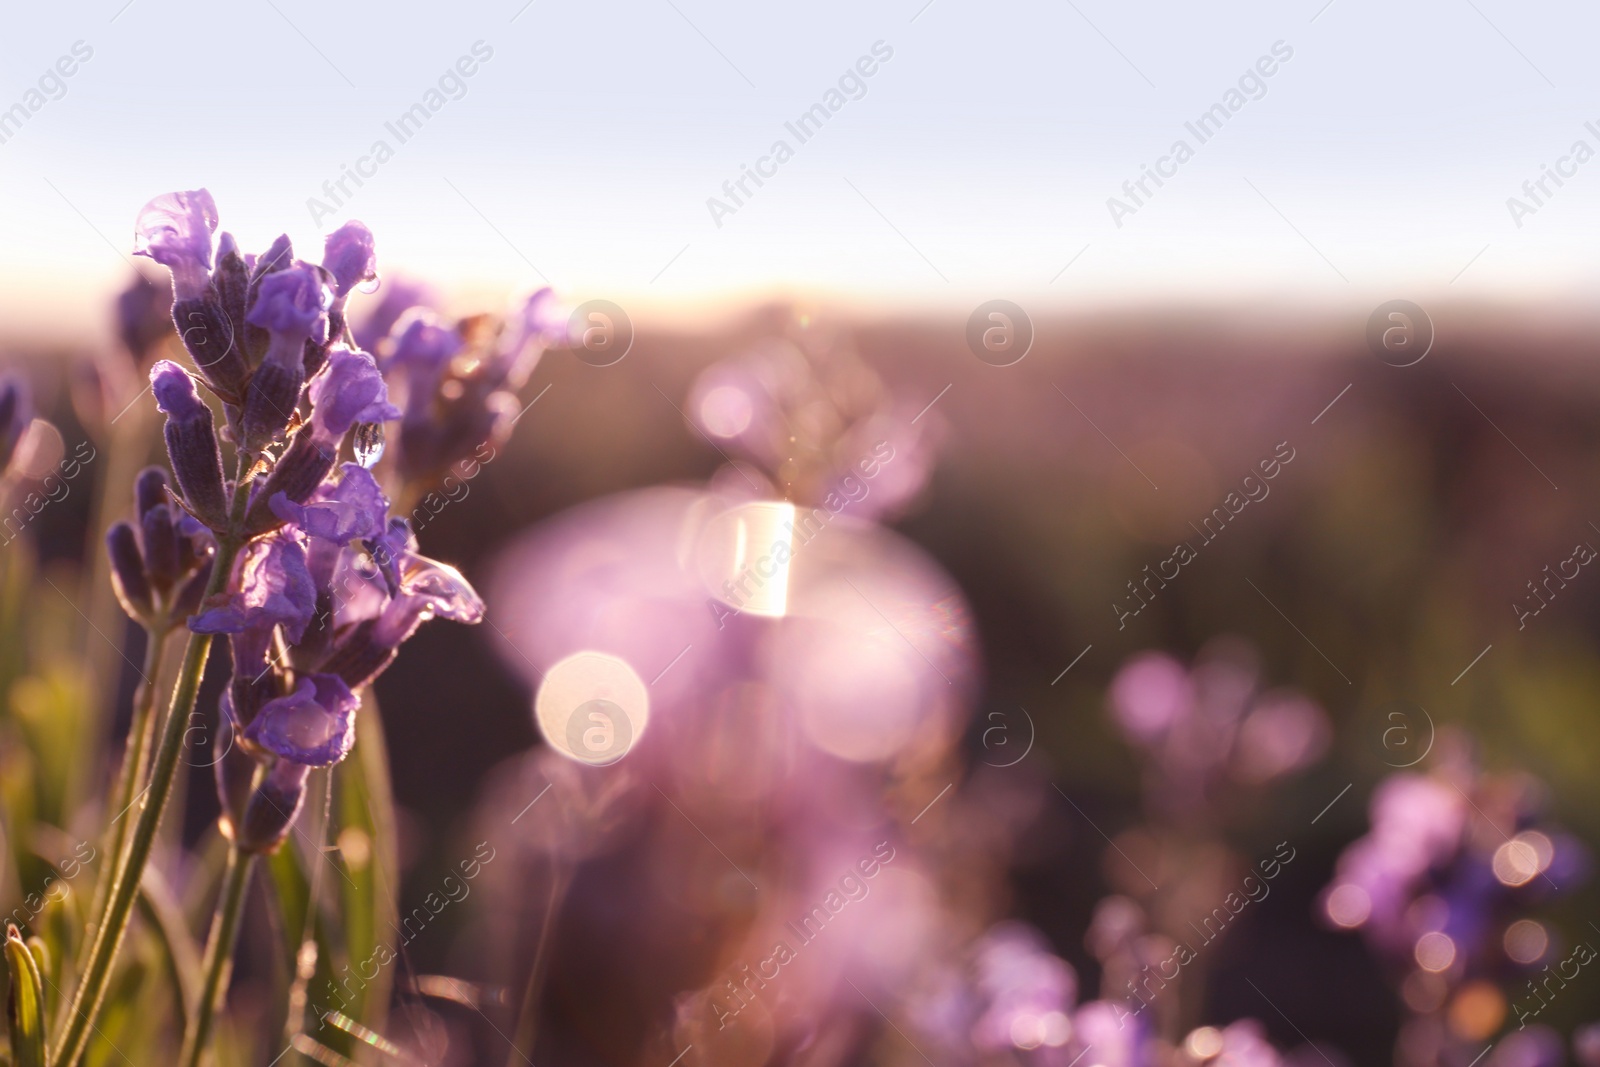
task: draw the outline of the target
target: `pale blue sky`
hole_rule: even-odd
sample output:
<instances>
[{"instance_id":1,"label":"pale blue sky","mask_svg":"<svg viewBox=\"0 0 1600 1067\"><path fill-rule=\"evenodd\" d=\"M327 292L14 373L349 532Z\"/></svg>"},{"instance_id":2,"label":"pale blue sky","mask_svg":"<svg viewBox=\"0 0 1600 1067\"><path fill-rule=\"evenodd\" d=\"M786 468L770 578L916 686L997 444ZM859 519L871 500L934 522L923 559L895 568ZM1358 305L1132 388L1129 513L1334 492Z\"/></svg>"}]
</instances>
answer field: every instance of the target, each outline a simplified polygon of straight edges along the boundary
<instances>
[{"instance_id":1,"label":"pale blue sky","mask_svg":"<svg viewBox=\"0 0 1600 1067\"><path fill-rule=\"evenodd\" d=\"M1517 228L1505 202L1583 138L1600 150L1600 93L1591 51L1600 15L1587 5L1489 0L1249 2L1230 5L925 1L756 5L707 0L546 0L428 5L250 0L235 4L110 0L89 5L12 7L0 45L0 111L19 101L78 40L94 54L0 149L6 239L0 246L0 316L17 327L51 316L71 330L91 325L82 298L120 284L138 206L161 191L206 185L247 248L284 230L306 245L348 216L373 226L385 268L425 274L458 291L510 292L549 280L573 299L608 296L649 312L791 291L883 307L1004 297L1069 307L1166 298L1334 300L1450 293L1581 300L1597 280L1593 243L1600 212L1600 159L1586 163ZM384 129L481 39L494 56L404 145ZM818 101L879 40L894 52L812 140L799 145L783 126ZM1280 40L1294 52L1205 145L1184 130ZM1182 136L1197 152L1118 229L1105 203ZM705 202L783 136L796 151L719 229ZM395 152L336 214L314 224L306 202L383 137Z\"/></svg>"}]
</instances>

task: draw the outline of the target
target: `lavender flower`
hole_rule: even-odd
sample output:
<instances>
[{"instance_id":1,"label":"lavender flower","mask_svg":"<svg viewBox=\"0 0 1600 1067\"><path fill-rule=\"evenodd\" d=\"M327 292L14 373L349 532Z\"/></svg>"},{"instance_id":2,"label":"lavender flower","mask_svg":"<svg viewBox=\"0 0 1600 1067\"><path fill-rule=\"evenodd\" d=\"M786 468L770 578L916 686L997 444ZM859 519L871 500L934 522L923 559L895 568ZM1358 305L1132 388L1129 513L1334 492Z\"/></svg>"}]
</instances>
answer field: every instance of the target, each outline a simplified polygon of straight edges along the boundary
<instances>
[{"instance_id":1,"label":"lavender flower","mask_svg":"<svg viewBox=\"0 0 1600 1067\"><path fill-rule=\"evenodd\" d=\"M372 473L356 463L333 470L342 441L358 426L380 425L401 415L372 356L345 345L344 307L353 289L376 277L372 233L359 223L350 223L328 237L322 266L296 261L286 235L259 257L242 254L229 234L220 236L212 269L216 211L204 190L158 197L139 216L140 250L173 271L175 316L204 382L222 401L232 439L243 461L238 485L225 481L214 419L189 372L167 361L150 371L178 491L170 497L159 474L140 479L140 525L118 524L107 537L119 594L130 614L154 626L188 615L194 633L228 635L233 676L221 702L229 750L216 767L226 830L240 849L269 852L284 838L303 798L308 771L344 760L354 742L357 690L380 673L419 624L435 615L470 623L482 618L482 602L458 571L421 555L406 523L388 518L388 502ZM201 603L214 536L237 553L219 591ZM514 378L526 344L518 339L511 354L497 349L492 385ZM525 323L506 332L516 339L529 333Z\"/></svg>"},{"instance_id":2,"label":"lavender flower","mask_svg":"<svg viewBox=\"0 0 1600 1067\"><path fill-rule=\"evenodd\" d=\"M425 284L409 279L392 277L386 280L375 304L360 323L352 328L351 333L357 347L383 355L382 348L400 320L407 312L417 308L426 309L436 307L439 301L433 290Z\"/></svg>"},{"instance_id":3,"label":"lavender flower","mask_svg":"<svg viewBox=\"0 0 1600 1067\"><path fill-rule=\"evenodd\" d=\"M412 486L430 485L452 465L470 457L485 442L501 443L508 434L519 408L515 395L531 374L545 347L567 335L551 289L541 289L528 298L517 312L496 326L481 318L460 321L452 328L443 326L431 312L415 308L397 322L389 343L385 371L393 369L404 386L404 408L399 435L398 468L402 481Z\"/></svg>"},{"instance_id":4,"label":"lavender flower","mask_svg":"<svg viewBox=\"0 0 1600 1067\"><path fill-rule=\"evenodd\" d=\"M156 197L144 206L137 219L135 255L146 256L167 267L172 273L175 296L181 300L200 298L206 286L212 259L212 237L218 222L217 209L209 191L202 189L185 192L175 192Z\"/></svg>"},{"instance_id":5,"label":"lavender flower","mask_svg":"<svg viewBox=\"0 0 1600 1067\"><path fill-rule=\"evenodd\" d=\"M137 366L142 367L148 354L173 333L169 287L154 281L143 272L136 272L132 281L116 298L115 315L117 334Z\"/></svg>"},{"instance_id":6,"label":"lavender flower","mask_svg":"<svg viewBox=\"0 0 1600 1067\"><path fill-rule=\"evenodd\" d=\"M272 752L286 761L308 767L329 766L342 760L354 744L354 713L359 701L339 676L321 673L301 677L294 692L266 703L244 732L244 740Z\"/></svg>"},{"instance_id":7,"label":"lavender flower","mask_svg":"<svg viewBox=\"0 0 1600 1067\"><path fill-rule=\"evenodd\" d=\"M1323 709L1296 691L1263 689L1254 650L1234 639L1220 638L1208 644L1191 669L1164 653L1141 653L1131 658L1112 681L1108 700L1113 719L1130 742L1149 755L1148 787L1154 801L1169 812L1192 812L1215 798L1227 780L1259 786L1316 762L1327 746L1331 732Z\"/></svg>"}]
</instances>

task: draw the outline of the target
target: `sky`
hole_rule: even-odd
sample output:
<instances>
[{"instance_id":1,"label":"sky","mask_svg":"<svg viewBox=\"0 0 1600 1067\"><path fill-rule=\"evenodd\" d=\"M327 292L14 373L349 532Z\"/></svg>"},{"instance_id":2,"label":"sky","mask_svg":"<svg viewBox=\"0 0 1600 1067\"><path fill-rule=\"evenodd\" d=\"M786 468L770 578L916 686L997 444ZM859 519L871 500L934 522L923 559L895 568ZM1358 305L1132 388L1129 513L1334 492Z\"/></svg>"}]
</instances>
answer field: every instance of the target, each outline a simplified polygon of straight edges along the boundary
<instances>
[{"instance_id":1,"label":"sky","mask_svg":"<svg viewBox=\"0 0 1600 1067\"><path fill-rule=\"evenodd\" d=\"M1600 151L1600 75L1589 55L1600 11L1575 4L1498 0L1287 0L1223 4L929 0L781 5L694 0L504 0L427 5L258 0L226 5L170 0L99 0L85 5L13 5L0 40L0 111L22 104L0 147L0 324L72 332L100 324L85 308L126 281L134 215L156 193L205 186L247 250L287 231L307 256L342 220L359 217L376 231L382 269L428 278L452 293L510 294L548 283L572 301L609 297L640 313L695 315L788 294L871 311L958 307L998 297L1068 310L1157 301L1365 302L1402 296L1583 303L1598 274L1593 239L1600 216L1600 163L1575 147ZM403 140L389 126L419 102L429 116ZM789 126L816 104L827 118L803 140ZM324 189L359 165L364 184ZM1190 129L1215 104L1221 119Z\"/></svg>"}]
</instances>

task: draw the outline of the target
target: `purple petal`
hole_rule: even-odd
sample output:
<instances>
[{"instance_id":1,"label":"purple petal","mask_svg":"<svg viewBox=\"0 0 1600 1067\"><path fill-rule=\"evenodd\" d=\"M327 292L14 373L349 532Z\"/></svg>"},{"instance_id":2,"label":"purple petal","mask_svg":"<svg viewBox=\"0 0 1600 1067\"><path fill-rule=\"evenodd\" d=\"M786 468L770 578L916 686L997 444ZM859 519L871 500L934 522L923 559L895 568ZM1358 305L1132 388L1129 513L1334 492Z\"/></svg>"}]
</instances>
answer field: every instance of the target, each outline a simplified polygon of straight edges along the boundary
<instances>
[{"instance_id":1,"label":"purple petal","mask_svg":"<svg viewBox=\"0 0 1600 1067\"><path fill-rule=\"evenodd\" d=\"M339 762L348 754L355 740L354 714L359 702L346 684L335 675L314 674L301 679L294 693L268 702L245 730L245 738L293 763L309 766L329 766Z\"/></svg>"},{"instance_id":2,"label":"purple petal","mask_svg":"<svg viewBox=\"0 0 1600 1067\"><path fill-rule=\"evenodd\" d=\"M304 547L291 531L283 530L253 543L247 548L223 603L190 619L189 627L195 633L234 633L281 624L291 643L298 642L315 611L316 588L307 568Z\"/></svg>"},{"instance_id":3,"label":"purple petal","mask_svg":"<svg viewBox=\"0 0 1600 1067\"><path fill-rule=\"evenodd\" d=\"M352 220L327 236L322 266L334 277L336 296L343 299L353 287L377 278L373 234L362 222Z\"/></svg>"},{"instance_id":4,"label":"purple petal","mask_svg":"<svg viewBox=\"0 0 1600 1067\"><path fill-rule=\"evenodd\" d=\"M308 535L344 545L353 540L374 538L382 535L389 502L371 473L357 464L347 463L342 466L342 479L332 488L323 487L307 504L296 504L280 491L268 501L274 513L286 521L295 523Z\"/></svg>"},{"instance_id":5,"label":"purple petal","mask_svg":"<svg viewBox=\"0 0 1600 1067\"><path fill-rule=\"evenodd\" d=\"M324 440L336 440L357 423L382 422L398 418L401 412L388 402L387 387L371 355L341 345L330 347L326 367L310 384L310 397L313 407L312 420Z\"/></svg>"},{"instance_id":6,"label":"purple petal","mask_svg":"<svg viewBox=\"0 0 1600 1067\"><path fill-rule=\"evenodd\" d=\"M292 336L303 342L308 337L322 344L327 338L327 314L332 298L322 272L309 264L300 264L267 274L262 280L254 304L246 315L247 322L274 332Z\"/></svg>"},{"instance_id":7,"label":"purple petal","mask_svg":"<svg viewBox=\"0 0 1600 1067\"><path fill-rule=\"evenodd\" d=\"M181 298L199 296L205 286L212 260L212 236L218 221L216 205L208 191L200 189L184 192L172 192L154 198L142 208L136 221L134 254L146 256L169 268L173 275L175 294Z\"/></svg>"},{"instance_id":8,"label":"purple petal","mask_svg":"<svg viewBox=\"0 0 1600 1067\"><path fill-rule=\"evenodd\" d=\"M412 555L401 579L401 596L422 602L425 606L429 617L435 616L469 624L480 622L484 613L484 603L457 568L422 556Z\"/></svg>"}]
</instances>

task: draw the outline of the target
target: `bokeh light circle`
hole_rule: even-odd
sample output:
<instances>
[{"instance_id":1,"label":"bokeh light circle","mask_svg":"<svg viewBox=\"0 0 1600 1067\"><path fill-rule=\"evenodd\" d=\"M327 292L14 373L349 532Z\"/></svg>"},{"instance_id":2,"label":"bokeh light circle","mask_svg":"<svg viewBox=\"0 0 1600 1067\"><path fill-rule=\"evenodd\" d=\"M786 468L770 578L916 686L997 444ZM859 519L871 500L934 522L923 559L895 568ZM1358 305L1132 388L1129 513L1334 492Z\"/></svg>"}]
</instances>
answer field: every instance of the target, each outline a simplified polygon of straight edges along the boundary
<instances>
[{"instance_id":1,"label":"bokeh light circle","mask_svg":"<svg viewBox=\"0 0 1600 1067\"><path fill-rule=\"evenodd\" d=\"M1325 902L1325 910L1330 920L1339 926L1347 929L1361 926L1369 917L1371 910L1371 899L1367 891L1359 885L1346 883L1338 886L1329 893Z\"/></svg>"},{"instance_id":2,"label":"bokeh light circle","mask_svg":"<svg viewBox=\"0 0 1600 1067\"><path fill-rule=\"evenodd\" d=\"M1455 960L1457 951L1454 941L1445 933L1438 931L1430 931L1419 937L1415 945L1414 956L1418 965L1427 971L1437 973L1447 970Z\"/></svg>"},{"instance_id":3,"label":"bokeh light circle","mask_svg":"<svg viewBox=\"0 0 1600 1067\"><path fill-rule=\"evenodd\" d=\"M1503 945L1509 958L1520 964L1534 964L1544 957L1549 945L1548 935L1542 924L1532 920L1522 919L1509 925L1503 936Z\"/></svg>"},{"instance_id":4,"label":"bokeh light circle","mask_svg":"<svg viewBox=\"0 0 1600 1067\"><path fill-rule=\"evenodd\" d=\"M629 664L618 657L595 651L581 651L559 661L547 671L534 701L537 723L547 743L567 757L591 765L607 765L623 758L643 734L649 718L649 700L646 686Z\"/></svg>"}]
</instances>

